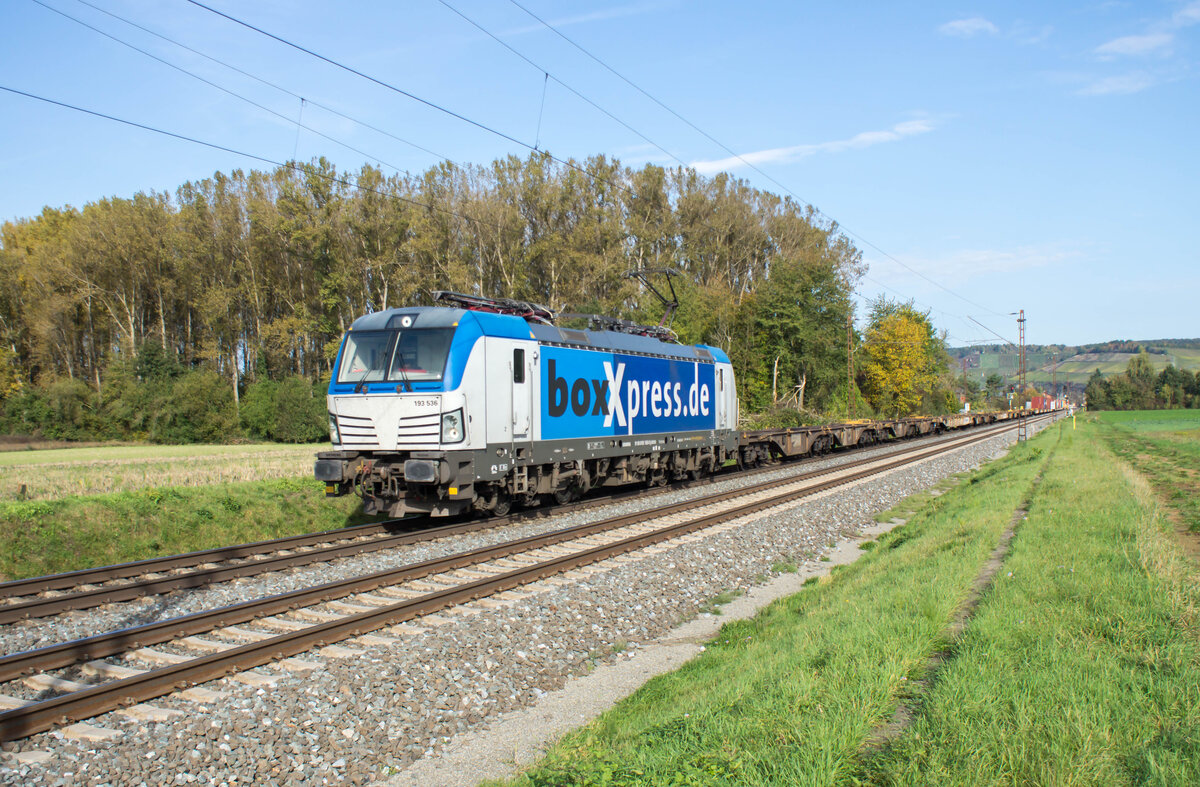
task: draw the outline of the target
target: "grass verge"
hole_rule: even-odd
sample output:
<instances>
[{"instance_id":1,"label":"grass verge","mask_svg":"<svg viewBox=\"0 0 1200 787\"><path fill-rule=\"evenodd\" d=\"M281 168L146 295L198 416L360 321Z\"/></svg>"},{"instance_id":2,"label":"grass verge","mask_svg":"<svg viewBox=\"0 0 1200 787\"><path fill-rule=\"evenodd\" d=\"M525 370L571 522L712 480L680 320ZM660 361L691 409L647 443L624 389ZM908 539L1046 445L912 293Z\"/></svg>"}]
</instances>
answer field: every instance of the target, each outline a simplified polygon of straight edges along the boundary
<instances>
[{"instance_id":1,"label":"grass verge","mask_svg":"<svg viewBox=\"0 0 1200 787\"><path fill-rule=\"evenodd\" d=\"M21 578L335 528L366 521L357 511L360 501L354 496L326 500L321 483L309 478L275 480L190 487L147 488L134 491L44 501L0 503L0 580Z\"/></svg>"},{"instance_id":2,"label":"grass verge","mask_svg":"<svg viewBox=\"0 0 1200 787\"><path fill-rule=\"evenodd\" d=\"M1112 457L1093 423L1074 431L1066 423L1062 443L1016 535L1007 561L907 730L887 752L866 765L858 775L863 782L895 784L1200 784L1200 638L1197 634L1197 611L1200 606L1200 571L1182 554L1144 481Z\"/></svg>"},{"instance_id":3,"label":"grass verge","mask_svg":"<svg viewBox=\"0 0 1200 787\"><path fill-rule=\"evenodd\" d=\"M702 655L675 672L656 678L594 722L564 737L539 764L515 782L522 785L833 784L853 774L862 742L877 725L889 719L932 653L943 647L945 629L1047 457L1053 436L1042 436L965 479L912 514L907 523L885 535L855 563L835 570L827 581L808 583L800 593L772 604L752 619L726 624Z\"/></svg>"}]
</instances>

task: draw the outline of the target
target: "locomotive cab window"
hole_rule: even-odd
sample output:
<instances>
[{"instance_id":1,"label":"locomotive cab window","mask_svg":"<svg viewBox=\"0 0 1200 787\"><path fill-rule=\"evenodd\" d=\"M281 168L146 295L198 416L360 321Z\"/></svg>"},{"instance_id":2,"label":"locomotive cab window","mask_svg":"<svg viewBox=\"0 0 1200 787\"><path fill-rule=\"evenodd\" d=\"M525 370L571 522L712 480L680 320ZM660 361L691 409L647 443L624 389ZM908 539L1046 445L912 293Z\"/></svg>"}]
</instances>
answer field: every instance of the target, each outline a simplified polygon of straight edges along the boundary
<instances>
[{"instance_id":1,"label":"locomotive cab window","mask_svg":"<svg viewBox=\"0 0 1200 787\"><path fill-rule=\"evenodd\" d=\"M384 381L406 382L417 381L438 381L442 379L453 335L451 328L393 330L354 332L348 335L337 382L350 383Z\"/></svg>"},{"instance_id":2,"label":"locomotive cab window","mask_svg":"<svg viewBox=\"0 0 1200 787\"><path fill-rule=\"evenodd\" d=\"M393 337L391 332L353 332L348 335L343 353L338 378L339 382L352 383L382 381L386 375L388 352Z\"/></svg>"},{"instance_id":3,"label":"locomotive cab window","mask_svg":"<svg viewBox=\"0 0 1200 787\"><path fill-rule=\"evenodd\" d=\"M415 329L417 330L399 330L389 379L395 381L441 381L453 334L453 329Z\"/></svg>"},{"instance_id":4,"label":"locomotive cab window","mask_svg":"<svg viewBox=\"0 0 1200 787\"><path fill-rule=\"evenodd\" d=\"M513 380L514 384L520 384L525 382L525 353L524 349L514 349L513 354Z\"/></svg>"}]
</instances>

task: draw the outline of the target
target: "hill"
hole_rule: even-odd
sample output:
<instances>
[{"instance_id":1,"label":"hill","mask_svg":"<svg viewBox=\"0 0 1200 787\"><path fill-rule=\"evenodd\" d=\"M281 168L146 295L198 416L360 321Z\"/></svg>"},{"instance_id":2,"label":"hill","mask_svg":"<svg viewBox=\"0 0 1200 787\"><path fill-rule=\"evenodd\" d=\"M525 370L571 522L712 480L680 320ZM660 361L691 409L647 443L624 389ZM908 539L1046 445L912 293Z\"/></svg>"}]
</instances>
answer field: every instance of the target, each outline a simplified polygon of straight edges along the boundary
<instances>
[{"instance_id":1,"label":"hill","mask_svg":"<svg viewBox=\"0 0 1200 787\"><path fill-rule=\"evenodd\" d=\"M1195 372L1200 369L1200 339L1158 339L1154 340L1119 340L1080 346L1056 345L1027 345L1027 381L1039 387L1049 387L1056 378L1059 384L1082 390L1091 375L1098 369L1106 376L1124 371L1130 359L1143 350L1149 354L1157 372L1168 364ZM965 360L967 377L982 384L990 374L999 374L1006 386L1016 380L1019 365L1017 350L1009 345L992 345L951 348L949 352L960 371Z\"/></svg>"}]
</instances>

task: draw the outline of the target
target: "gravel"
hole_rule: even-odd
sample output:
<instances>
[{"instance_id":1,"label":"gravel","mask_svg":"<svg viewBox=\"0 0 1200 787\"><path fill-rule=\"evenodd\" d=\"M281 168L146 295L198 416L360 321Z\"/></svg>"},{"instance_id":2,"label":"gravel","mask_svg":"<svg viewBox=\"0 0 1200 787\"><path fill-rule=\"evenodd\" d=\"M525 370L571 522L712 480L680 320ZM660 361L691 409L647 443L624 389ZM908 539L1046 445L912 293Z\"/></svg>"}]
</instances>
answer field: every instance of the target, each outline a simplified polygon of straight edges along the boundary
<instances>
[{"instance_id":1,"label":"gravel","mask_svg":"<svg viewBox=\"0 0 1200 787\"><path fill-rule=\"evenodd\" d=\"M505 712L528 706L598 664L622 658L662 636L724 590L751 587L780 562L814 561L837 540L853 535L902 498L1001 455L1016 435L1009 433L932 460L757 515L736 528L670 544L652 554L617 560L519 590L504 605L472 603L463 614L442 613L447 623L404 634L377 632L396 641L393 645L350 644L360 655L340 659L304 653L300 658L324 663L312 673L293 673L274 665L258 670L278 677L275 688L255 688L227 679L205 685L226 695L204 706L173 695L150 704L184 711L171 722L133 722L114 712L87 722L124 733L109 743L71 740L58 731L36 735L0 753L0 782L39 785L100 784L364 784L387 776L445 745L456 733L477 728ZM202 590L10 626L0 636L5 652L351 576L628 511L641 510L747 482L727 481L716 485L554 517L523 525L239 581ZM16 755L37 751L52 755L44 764L23 764ZM879 450L824 459L820 464L840 464ZM786 476L815 466L809 463L764 476Z\"/></svg>"}]
</instances>

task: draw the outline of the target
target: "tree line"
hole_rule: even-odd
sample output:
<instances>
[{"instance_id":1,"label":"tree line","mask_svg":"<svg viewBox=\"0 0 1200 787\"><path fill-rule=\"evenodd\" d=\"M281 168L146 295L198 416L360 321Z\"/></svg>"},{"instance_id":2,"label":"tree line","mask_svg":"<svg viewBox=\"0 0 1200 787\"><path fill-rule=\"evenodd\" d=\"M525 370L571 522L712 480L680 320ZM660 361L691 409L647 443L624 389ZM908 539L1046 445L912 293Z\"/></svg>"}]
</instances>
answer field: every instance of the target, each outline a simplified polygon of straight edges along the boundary
<instances>
[{"instance_id":1,"label":"tree line","mask_svg":"<svg viewBox=\"0 0 1200 787\"><path fill-rule=\"evenodd\" d=\"M1098 368L1089 379L1085 390L1088 408L1096 410L1135 410L1200 408L1200 376L1186 369L1180 369L1169 363L1157 374L1148 355L1144 350L1129 360L1126 371L1106 378Z\"/></svg>"},{"instance_id":2,"label":"tree line","mask_svg":"<svg viewBox=\"0 0 1200 787\"><path fill-rule=\"evenodd\" d=\"M262 171L237 171L182 185L172 193L149 192L97 200L79 209L45 207L38 216L0 226L0 394L6 431L76 439L149 439L168 442L225 439L242 435L281 440L318 439L325 429L323 394L341 335L362 314L397 306L429 304L431 291L441 289L535 301L554 308L656 322L662 307L628 272L632 269L675 269L681 305L673 325L683 342L706 342L729 350L746 411L769 412L790 396L792 420L846 410L851 396L863 397L857 413L907 414L920 407L951 407L944 346L925 315L896 303L862 335L852 328L854 286L865 270L859 250L832 224L807 207L723 173L710 178L685 168L627 167L603 155L561 165L542 153L463 167L446 161L418 174L387 175L370 165L344 173L324 159ZM920 373L910 381L916 398L870 370L885 360L887 342L910 341L921 348ZM859 347L854 385L847 385L848 347ZM898 310L922 323L915 331L895 326Z\"/></svg>"}]
</instances>

